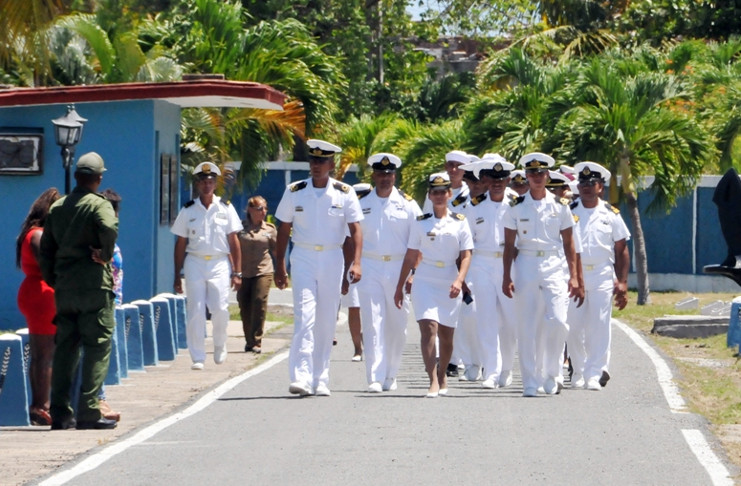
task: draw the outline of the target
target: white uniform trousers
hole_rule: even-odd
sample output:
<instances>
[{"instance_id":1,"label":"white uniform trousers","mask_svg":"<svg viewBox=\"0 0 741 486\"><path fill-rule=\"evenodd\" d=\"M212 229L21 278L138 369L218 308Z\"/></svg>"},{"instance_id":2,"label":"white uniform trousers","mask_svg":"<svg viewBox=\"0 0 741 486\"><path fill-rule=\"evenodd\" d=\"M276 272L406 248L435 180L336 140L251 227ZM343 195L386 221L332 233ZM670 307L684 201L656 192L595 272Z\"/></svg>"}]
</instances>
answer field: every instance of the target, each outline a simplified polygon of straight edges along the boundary
<instances>
[{"instance_id":1,"label":"white uniform trousers","mask_svg":"<svg viewBox=\"0 0 741 486\"><path fill-rule=\"evenodd\" d=\"M552 256L547 258L519 254L515 262L515 303L519 309L518 346L523 388L538 388L544 383L536 367L538 362L538 341L542 338L542 371L544 376L558 380L562 373L563 351L568 332L568 326L566 320L569 301L567 279L560 265L546 264L546 260L560 257ZM542 265L554 269L546 273L538 271Z\"/></svg>"},{"instance_id":2,"label":"white uniform trousers","mask_svg":"<svg viewBox=\"0 0 741 486\"><path fill-rule=\"evenodd\" d=\"M366 364L366 376L369 384L376 382L381 383L395 379L401 364L403 351L406 341L407 325L410 303L409 295L405 294L403 309L398 309L393 300L403 260L396 260L386 262L369 258L362 258L363 275L358 287L361 315L363 344Z\"/></svg>"},{"instance_id":3,"label":"white uniform trousers","mask_svg":"<svg viewBox=\"0 0 741 486\"><path fill-rule=\"evenodd\" d=\"M344 262L341 248L334 248L320 251L294 246L290 256L294 309L294 331L289 356L289 373L291 383L298 382L308 387L315 388L320 382L328 386L330 357L341 296L341 285Z\"/></svg>"},{"instance_id":4,"label":"white uniform trousers","mask_svg":"<svg viewBox=\"0 0 741 486\"><path fill-rule=\"evenodd\" d=\"M473 302L469 304L462 302L461 305L458 324L453 337L454 343L454 354L467 369L471 366L482 367L482 350L477 331L476 315L479 302L470 285L469 287L472 291Z\"/></svg>"},{"instance_id":5,"label":"white uniform trousers","mask_svg":"<svg viewBox=\"0 0 741 486\"><path fill-rule=\"evenodd\" d=\"M192 255L187 255L183 266L185 281L187 315L186 338L189 352L193 362L204 362L206 357L205 348L206 324L206 305L211 315L211 320L213 327L213 342L215 347L225 346L227 338L227 329L229 318L228 305L231 269L227 255L208 260Z\"/></svg>"},{"instance_id":6,"label":"white uniform trousers","mask_svg":"<svg viewBox=\"0 0 741 486\"><path fill-rule=\"evenodd\" d=\"M569 306L568 319L570 328L567 341L575 376L583 376L586 381L593 378L599 379L603 370L608 370L611 341L611 325L612 301L614 284L613 279L614 275L612 265L609 261L601 265L584 265L584 277L586 294L584 304L578 309L573 301Z\"/></svg>"},{"instance_id":7,"label":"white uniform trousers","mask_svg":"<svg viewBox=\"0 0 741 486\"><path fill-rule=\"evenodd\" d=\"M501 282L503 277L502 258L474 253L469 273L473 292L476 297L476 324L477 336L482 352L482 365L485 373L484 380L491 378L496 382L502 370L512 370L514 361L517 338L517 312L514 300L507 297L503 294ZM516 282L514 287L519 290Z\"/></svg>"}]
</instances>

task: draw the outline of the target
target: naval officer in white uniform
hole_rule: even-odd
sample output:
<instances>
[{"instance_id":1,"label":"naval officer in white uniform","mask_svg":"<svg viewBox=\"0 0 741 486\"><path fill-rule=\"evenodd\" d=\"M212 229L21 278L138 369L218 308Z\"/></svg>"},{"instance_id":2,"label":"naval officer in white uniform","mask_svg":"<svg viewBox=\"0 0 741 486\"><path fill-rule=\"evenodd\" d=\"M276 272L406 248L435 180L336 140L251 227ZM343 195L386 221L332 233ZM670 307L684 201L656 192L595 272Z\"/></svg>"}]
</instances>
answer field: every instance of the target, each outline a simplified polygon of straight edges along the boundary
<instances>
[{"instance_id":1,"label":"naval officer in white uniform","mask_svg":"<svg viewBox=\"0 0 741 486\"><path fill-rule=\"evenodd\" d=\"M611 175L607 169L594 162L579 162L574 168L577 175L580 198L570 206L576 217L582 240L583 249L581 255L585 292L585 303L579 308L573 303L569 306L568 320L570 328L567 341L573 369L571 388L585 387L590 390L599 391L607 382L611 340L611 319L613 294L617 308L623 309L627 303L627 280L630 259L627 244L630 234L618 210L600 197Z\"/></svg>"},{"instance_id":2,"label":"naval officer in white uniform","mask_svg":"<svg viewBox=\"0 0 741 486\"><path fill-rule=\"evenodd\" d=\"M411 294L413 310L420 327L422 356L430 382L426 397L433 398L448 393L446 371L453 349L454 331L458 321L462 297L462 290L469 266L473 243L470 230L463 215L449 211L447 205L452 194L450 190L450 179L446 173L435 173L429 177L429 196L433 204L433 212L420 216L411 231L403 264L398 279L394 299L397 307L401 308L404 303L404 287L410 273L417 265L420 255L422 259L417 268ZM436 359L435 342L439 336L439 367Z\"/></svg>"},{"instance_id":3,"label":"naval officer in white uniform","mask_svg":"<svg viewBox=\"0 0 741 486\"><path fill-rule=\"evenodd\" d=\"M422 213L416 201L395 187L396 171L403 164L398 156L388 153L377 153L367 160L372 169L373 190L359 199L364 218L361 222L363 238L362 266L364 272L363 279L358 285L363 331L368 391L374 393L396 389L396 378L401 362L403 350L406 340L406 328L409 309L409 300L406 296L402 307L397 309L394 300L396 285L412 227Z\"/></svg>"},{"instance_id":4,"label":"naval officer in white uniform","mask_svg":"<svg viewBox=\"0 0 741 486\"><path fill-rule=\"evenodd\" d=\"M323 140L307 140L311 178L290 184L286 189L274 215L280 222L277 239L275 281L278 288L283 289L287 284L285 256L289 238L294 242L291 257L294 310L294 333L289 354L290 394L329 396L329 365L341 292L344 265L342 247L348 228L353 242L354 256L348 272L352 280L358 282L361 278L360 255L362 251L361 209L356 195L350 186L328 176L334 167L334 155L342 151L339 147Z\"/></svg>"},{"instance_id":5,"label":"naval officer in white uniform","mask_svg":"<svg viewBox=\"0 0 741 486\"><path fill-rule=\"evenodd\" d=\"M213 328L214 362L221 365L226 359L227 328L229 319L228 305L230 284L237 291L241 285L241 250L238 235L243 225L233 205L214 195L217 178L221 173L217 166L210 162L202 162L195 167L193 173L199 197L184 204L170 231L177 236L174 252L175 272L174 289L176 293L182 293L181 269L184 273L187 301L187 314L186 337L193 370L203 370L205 365L206 305L210 311Z\"/></svg>"},{"instance_id":6,"label":"naval officer in white uniform","mask_svg":"<svg viewBox=\"0 0 741 486\"><path fill-rule=\"evenodd\" d=\"M489 191L481 197L472 199L464 212L472 233L475 247L469 272L470 286L476 301L476 322L477 334L483 354L482 363L485 375L482 382L482 387L490 389L508 386L512 381L512 374L517 338L517 311L513 300L503 294L501 284L503 277L503 256L505 239L504 216L510 207L510 203L519 195L508 187L510 173L515 166L497 154L491 154L472 164L479 177L489 182Z\"/></svg>"},{"instance_id":7,"label":"naval officer in white uniform","mask_svg":"<svg viewBox=\"0 0 741 486\"><path fill-rule=\"evenodd\" d=\"M502 289L506 297L515 297L520 316L518 339L519 358L523 382L523 396L534 397L541 384L546 394L558 394L563 384L559 381L562 371L562 354L568 331L566 319L570 297L583 297L583 290L580 286L572 229L574 222L566 199L557 200L546 188L548 170L554 163L553 157L538 152L527 154L520 159L520 163L525 169L530 189L528 193L516 199L504 218L505 240ZM537 341L539 336L543 336L545 344L542 357L543 371L546 377L542 383L536 369L537 357ZM565 256L568 266L568 279L564 273L563 260ZM511 274L513 263L515 272L514 279Z\"/></svg>"}]
</instances>

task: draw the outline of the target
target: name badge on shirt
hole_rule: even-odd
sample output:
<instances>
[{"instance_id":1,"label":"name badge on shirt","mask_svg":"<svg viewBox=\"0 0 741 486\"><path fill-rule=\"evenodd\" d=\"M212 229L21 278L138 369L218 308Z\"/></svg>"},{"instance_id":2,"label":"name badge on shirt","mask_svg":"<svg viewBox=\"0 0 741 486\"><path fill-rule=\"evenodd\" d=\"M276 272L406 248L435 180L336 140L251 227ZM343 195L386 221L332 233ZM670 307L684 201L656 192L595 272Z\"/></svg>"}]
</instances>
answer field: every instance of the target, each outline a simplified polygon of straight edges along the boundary
<instances>
[{"instance_id":1,"label":"name badge on shirt","mask_svg":"<svg viewBox=\"0 0 741 486\"><path fill-rule=\"evenodd\" d=\"M363 207L362 212L365 216L365 214L370 214L371 210L371 208L364 208Z\"/></svg>"},{"instance_id":2,"label":"name badge on shirt","mask_svg":"<svg viewBox=\"0 0 741 486\"><path fill-rule=\"evenodd\" d=\"M296 206L294 210L296 212L303 212L303 210L304 210L302 206Z\"/></svg>"},{"instance_id":3,"label":"name badge on shirt","mask_svg":"<svg viewBox=\"0 0 741 486\"><path fill-rule=\"evenodd\" d=\"M480 224L484 222L484 218L483 217L479 217L477 218L476 219L475 224Z\"/></svg>"},{"instance_id":4,"label":"name badge on shirt","mask_svg":"<svg viewBox=\"0 0 741 486\"><path fill-rule=\"evenodd\" d=\"M427 236L430 237L430 241L434 241L436 234L433 232L431 231L427 233Z\"/></svg>"},{"instance_id":5,"label":"name badge on shirt","mask_svg":"<svg viewBox=\"0 0 741 486\"><path fill-rule=\"evenodd\" d=\"M215 215L215 220L222 222L226 222L227 220L227 219L226 215L220 213Z\"/></svg>"}]
</instances>

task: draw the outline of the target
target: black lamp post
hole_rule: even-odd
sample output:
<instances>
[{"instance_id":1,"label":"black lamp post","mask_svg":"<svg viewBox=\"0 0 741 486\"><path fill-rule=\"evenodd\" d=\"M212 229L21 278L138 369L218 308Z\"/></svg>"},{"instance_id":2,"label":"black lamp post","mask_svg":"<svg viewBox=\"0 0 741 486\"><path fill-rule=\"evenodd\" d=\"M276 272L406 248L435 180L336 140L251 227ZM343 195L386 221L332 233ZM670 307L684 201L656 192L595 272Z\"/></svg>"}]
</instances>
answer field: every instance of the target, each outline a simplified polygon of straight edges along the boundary
<instances>
[{"instance_id":1,"label":"black lamp post","mask_svg":"<svg viewBox=\"0 0 741 486\"><path fill-rule=\"evenodd\" d=\"M80 141L82 134L83 126L87 119L81 117L76 111L73 105L68 105L66 116L51 120L54 126L56 143L62 147L61 152L62 159L65 172L65 194L69 194L70 190L70 167L74 156L75 146Z\"/></svg>"}]
</instances>

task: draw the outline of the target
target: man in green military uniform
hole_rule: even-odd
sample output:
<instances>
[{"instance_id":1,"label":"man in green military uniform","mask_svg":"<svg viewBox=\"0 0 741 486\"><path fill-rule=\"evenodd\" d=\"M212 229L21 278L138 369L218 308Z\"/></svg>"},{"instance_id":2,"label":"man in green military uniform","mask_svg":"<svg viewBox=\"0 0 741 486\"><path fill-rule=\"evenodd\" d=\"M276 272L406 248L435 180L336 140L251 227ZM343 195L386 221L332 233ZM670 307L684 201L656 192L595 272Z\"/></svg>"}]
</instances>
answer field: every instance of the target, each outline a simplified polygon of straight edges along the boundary
<instances>
[{"instance_id":1,"label":"man in green military uniform","mask_svg":"<svg viewBox=\"0 0 741 486\"><path fill-rule=\"evenodd\" d=\"M110 264L101 265L91 258L94 249L102 261L111 261L118 232L118 220L109 201L97 192L105 169L103 160L97 153L91 152L80 156L75 171L76 186L71 194L60 199L50 208L40 245L40 263L43 279L55 289L56 315L56 348L52 368L51 412L53 430L74 428L81 429L110 429L116 427L116 422L102 417L99 408L98 393L107 373L110 358L112 334L115 326L113 282ZM71 406L70 389L79 366L83 367L76 421ZM80 345L84 352L81 360Z\"/></svg>"}]
</instances>

